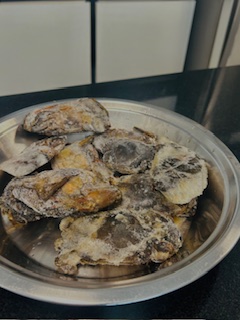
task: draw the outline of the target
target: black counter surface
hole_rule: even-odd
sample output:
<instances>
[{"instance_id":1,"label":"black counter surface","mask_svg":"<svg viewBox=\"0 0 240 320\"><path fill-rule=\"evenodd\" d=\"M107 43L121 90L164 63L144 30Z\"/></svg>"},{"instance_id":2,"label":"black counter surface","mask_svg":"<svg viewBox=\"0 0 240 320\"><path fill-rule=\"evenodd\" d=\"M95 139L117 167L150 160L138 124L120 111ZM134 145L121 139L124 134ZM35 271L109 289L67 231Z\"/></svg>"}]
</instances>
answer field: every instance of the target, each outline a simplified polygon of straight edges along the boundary
<instances>
[{"instance_id":1,"label":"black counter surface","mask_svg":"<svg viewBox=\"0 0 240 320\"><path fill-rule=\"evenodd\" d=\"M173 110L200 123L211 131L228 146L240 161L240 66L226 68L195 71L169 75L81 86L53 90L49 91L0 97L0 117L25 107L48 101L82 97L98 97L124 99L145 102ZM71 306L37 301L0 289L0 318L13 318L17 319L32 318L71 319L75 318L136 319L186 318L227 319L240 319L240 243L238 242L230 253L215 267L199 279L184 287L166 295L146 301L120 306L110 306L104 307L100 306L88 307Z\"/></svg>"}]
</instances>

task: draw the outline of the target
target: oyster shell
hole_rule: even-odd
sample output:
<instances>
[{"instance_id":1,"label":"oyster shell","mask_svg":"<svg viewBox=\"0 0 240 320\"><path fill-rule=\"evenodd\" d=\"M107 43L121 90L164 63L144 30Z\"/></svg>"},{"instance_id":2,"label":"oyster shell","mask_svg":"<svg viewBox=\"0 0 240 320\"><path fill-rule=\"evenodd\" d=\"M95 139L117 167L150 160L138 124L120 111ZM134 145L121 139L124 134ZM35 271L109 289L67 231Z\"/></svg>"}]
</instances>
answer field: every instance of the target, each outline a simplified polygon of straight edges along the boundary
<instances>
[{"instance_id":1,"label":"oyster shell","mask_svg":"<svg viewBox=\"0 0 240 320\"><path fill-rule=\"evenodd\" d=\"M110 127L109 117L108 112L99 102L94 99L86 98L79 99L68 102L55 104L33 111L26 115L23 123L23 127L26 131L39 133L47 136L60 135L71 133L86 131L99 132L103 132Z\"/></svg>"},{"instance_id":2,"label":"oyster shell","mask_svg":"<svg viewBox=\"0 0 240 320\"><path fill-rule=\"evenodd\" d=\"M119 206L126 209L133 209L138 211L142 211L147 210L152 208L153 209L173 217L190 217L194 216L196 211L197 205L197 198L192 199L189 203L182 205L175 204L169 201L162 193L155 189L154 179L150 176L149 172L144 172L146 173L135 174L123 176L115 180L117 186L120 190L122 194L122 200Z\"/></svg>"},{"instance_id":3,"label":"oyster shell","mask_svg":"<svg viewBox=\"0 0 240 320\"><path fill-rule=\"evenodd\" d=\"M94 137L90 136L80 141L76 141L64 147L54 158L51 163L53 169L68 168L77 168L91 170L93 166L93 163L99 162L99 156L97 151L91 143L93 138Z\"/></svg>"},{"instance_id":4,"label":"oyster shell","mask_svg":"<svg viewBox=\"0 0 240 320\"><path fill-rule=\"evenodd\" d=\"M80 141L76 141L64 147L53 159L51 163L53 169L68 168L77 168L91 171L99 175L103 180L110 181L113 179L113 173L101 160L97 151L91 142L93 141L93 136L90 136Z\"/></svg>"},{"instance_id":5,"label":"oyster shell","mask_svg":"<svg viewBox=\"0 0 240 320\"><path fill-rule=\"evenodd\" d=\"M205 161L197 156L196 153L183 146L171 141L166 141L159 145L159 149L152 162L152 166L150 170L150 173L155 183L155 188L161 192L170 202L178 204L184 204L188 203L193 199L201 195L207 186L208 180L208 169Z\"/></svg>"},{"instance_id":6,"label":"oyster shell","mask_svg":"<svg viewBox=\"0 0 240 320\"><path fill-rule=\"evenodd\" d=\"M143 172L150 167L151 163L156 151L156 147L157 141L156 137L152 134L148 132L142 130L138 128L134 128L131 132L123 129L112 129L108 130L102 134L94 138L93 144L98 151L102 154L102 159L105 164L112 170L122 174L130 174L134 173Z\"/></svg>"},{"instance_id":7,"label":"oyster shell","mask_svg":"<svg viewBox=\"0 0 240 320\"><path fill-rule=\"evenodd\" d=\"M40 167L47 163L57 154L63 149L67 141L67 136L60 136L58 137L52 137L40 140L33 143L29 146L24 149L21 153L10 159L5 161L0 165L0 169L6 172L15 177L20 177L31 173Z\"/></svg>"},{"instance_id":8,"label":"oyster shell","mask_svg":"<svg viewBox=\"0 0 240 320\"><path fill-rule=\"evenodd\" d=\"M2 208L2 212L9 214L18 222L24 222L37 220L48 217L61 218L71 215L79 215L89 213L93 213L111 205L115 202L121 200L121 192L115 187L99 179L99 177L90 171L77 169L60 169L56 170L46 170L35 175L19 178L12 179L6 187L1 198Z\"/></svg>"},{"instance_id":9,"label":"oyster shell","mask_svg":"<svg viewBox=\"0 0 240 320\"><path fill-rule=\"evenodd\" d=\"M17 222L23 222L34 221L51 215L42 208L41 208L50 197L72 177L78 175L78 170L66 169L68 170L50 170L44 171L35 175L25 176L27 177L14 178L9 182L5 188L1 197L1 213L9 216L10 220Z\"/></svg>"},{"instance_id":10,"label":"oyster shell","mask_svg":"<svg viewBox=\"0 0 240 320\"><path fill-rule=\"evenodd\" d=\"M66 274L76 274L79 266L84 264L93 265L99 264L106 265L139 265L151 262L163 262L177 252L182 245L182 238L179 230L170 217L159 213L151 209L143 214L132 210L118 210L102 212L98 214L76 218L69 217L62 220L60 224L61 238L56 240L55 245L58 255L55 262L60 271Z\"/></svg>"}]
</instances>

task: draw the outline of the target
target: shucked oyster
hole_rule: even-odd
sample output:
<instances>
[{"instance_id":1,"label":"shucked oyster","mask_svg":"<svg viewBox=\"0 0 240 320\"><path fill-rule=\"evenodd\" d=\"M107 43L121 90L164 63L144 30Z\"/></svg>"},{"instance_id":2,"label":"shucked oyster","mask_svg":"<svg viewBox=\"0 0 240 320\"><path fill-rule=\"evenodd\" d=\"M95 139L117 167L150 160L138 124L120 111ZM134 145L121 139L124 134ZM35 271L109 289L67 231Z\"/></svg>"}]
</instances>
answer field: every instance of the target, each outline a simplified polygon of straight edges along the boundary
<instances>
[{"instance_id":1,"label":"shucked oyster","mask_svg":"<svg viewBox=\"0 0 240 320\"><path fill-rule=\"evenodd\" d=\"M31 145L27 147L18 155L4 162L0 165L0 169L14 176L18 177L30 174L38 168L49 162L52 158L62 150L65 145L67 140L66 136L62 136L58 137L52 137L40 140L31 144Z\"/></svg>"},{"instance_id":2,"label":"shucked oyster","mask_svg":"<svg viewBox=\"0 0 240 320\"><path fill-rule=\"evenodd\" d=\"M95 264L120 265L139 265L151 262L163 262L177 252L182 245L182 238L180 232L170 217L150 209L143 214L132 210L123 210L107 211L92 215L76 218L69 217L62 220L60 224L61 236L55 243L55 248L59 252L55 262L60 271L66 274L76 274L79 265L84 264L97 265Z\"/></svg>"},{"instance_id":3,"label":"shucked oyster","mask_svg":"<svg viewBox=\"0 0 240 320\"><path fill-rule=\"evenodd\" d=\"M110 127L109 116L107 111L96 99L84 98L80 99L68 102L54 104L31 112L24 118L23 128L28 131L37 133L49 136L86 131L103 132Z\"/></svg>"},{"instance_id":4,"label":"shucked oyster","mask_svg":"<svg viewBox=\"0 0 240 320\"><path fill-rule=\"evenodd\" d=\"M98 136L94 138L93 144L96 148L102 155L102 159L105 164L114 171L123 174L129 174L134 173L143 172L148 169L155 154L157 141L156 137L149 133L135 127L132 131L128 131L123 129L111 129Z\"/></svg>"},{"instance_id":5,"label":"shucked oyster","mask_svg":"<svg viewBox=\"0 0 240 320\"><path fill-rule=\"evenodd\" d=\"M197 156L196 153L183 146L173 142L166 141L161 144L158 151L155 155L150 172L151 175L154 180L156 189L162 192L165 197L171 202L178 204L185 204L189 202L193 199L201 195L207 186L208 170L205 161Z\"/></svg>"},{"instance_id":6,"label":"shucked oyster","mask_svg":"<svg viewBox=\"0 0 240 320\"><path fill-rule=\"evenodd\" d=\"M11 215L15 221L24 222L38 220L45 217L55 217L60 218L72 215L77 215L96 212L108 206L121 199L121 193L116 187L112 186L108 183L102 181L93 173L86 170L74 169L61 169L57 170L49 170L41 172L35 175L19 178L12 179L6 187L1 198L2 208L2 212Z\"/></svg>"}]
</instances>

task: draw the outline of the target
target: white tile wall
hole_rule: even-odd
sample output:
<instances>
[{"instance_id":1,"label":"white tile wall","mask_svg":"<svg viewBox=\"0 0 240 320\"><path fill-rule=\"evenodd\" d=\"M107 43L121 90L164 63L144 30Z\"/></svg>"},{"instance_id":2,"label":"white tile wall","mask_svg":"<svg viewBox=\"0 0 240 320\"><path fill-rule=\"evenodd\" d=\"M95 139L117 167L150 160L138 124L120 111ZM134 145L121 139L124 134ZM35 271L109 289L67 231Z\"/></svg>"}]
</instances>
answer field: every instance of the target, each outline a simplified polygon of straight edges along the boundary
<instances>
[{"instance_id":1,"label":"white tile wall","mask_svg":"<svg viewBox=\"0 0 240 320\"><path fill-rule=\"evenodd\" d=\"M181 72L183 69L185 59L195 6L195 1L114 1L110 2L98 1L97 6L96 28L97 30L97 55L96 78L98 82L148 76Z\"/></svg>"},{"instance_id":2,"label":"white tile wall","mask_svg":"<svg viewBox=\"0 0 240 320\"><path fill-rule=\"evenodd\" d=\"M66 2L26 2L0 3L0 96L26 92L46 90L56 88L89 83L91 79L90 58L90 7L89 2L82 1L78 2L74 1Z\"/></svg>"},{"instance_id":3,"label":"white tile wall","mask_svg":"<svg viewBox=\"0 0 240 320\"><path fill-rule=\"evenodd\" d=\"M90 3L85 1L60 1L44 2L22 2L0 3L0 96L4 95L45 90L75 85L87 84L91 82L90 18ZM183 68L192 22L195 6L195 0L177 1L96 1L97 55L96 80L100 82L180 72ZM230 10L233 0L225 0L223 12L211 58L210 67L214 67L217 63ZM231 65L240 64L239 56L240 28L236 35L233 50L226 64Z\"/></svg>"}]
</instances>

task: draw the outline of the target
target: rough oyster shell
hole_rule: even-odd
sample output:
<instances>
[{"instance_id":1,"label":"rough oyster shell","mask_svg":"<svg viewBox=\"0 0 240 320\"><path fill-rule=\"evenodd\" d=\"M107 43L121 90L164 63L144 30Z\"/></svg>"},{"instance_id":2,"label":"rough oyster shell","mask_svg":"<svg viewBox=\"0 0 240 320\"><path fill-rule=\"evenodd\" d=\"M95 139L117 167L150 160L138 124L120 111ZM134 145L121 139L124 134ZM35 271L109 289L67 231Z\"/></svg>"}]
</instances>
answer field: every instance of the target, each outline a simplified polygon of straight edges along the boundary
<instances>
[{"instance_id":1,"label":"rough oyster shell","mask_svg":"<svg viewBox=\"0 0 240 320\"><path fill-rule=\"evenodd\" d=\"M86 131L99 132L103 132L110 127L109 116L107 111L99 102L94 99L86 98L81 98L81 99L70 101L70 102L54 104L31 112L26 116L23 123L23 127L26 131L33 132L49 136Z\"/></svg>"},{"instance_id":2,"label":"rough oyster shell","mask_svg":"<svg viewBox=\"0 0 240 320\"><path fill-rule=\"evenodd\" d=\"M76 274L79 264L87 264L94 265L99 264L106 265L136 265L145 264L151 262L163 262L177 252L182 245L182 239L180 231L173 222L171 218L150 209L143 214L132 210L123 211L123 210L106 211L99 214L81 217L75 219L70 217L63 219L60 224L61 236L55 243L55 248L59 252L55 262L60 271L69 274Z\"/></svg>"}]
</instances>

